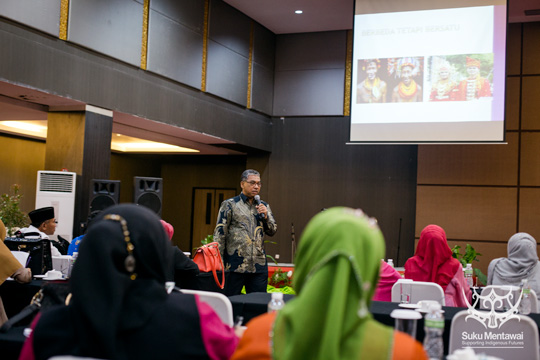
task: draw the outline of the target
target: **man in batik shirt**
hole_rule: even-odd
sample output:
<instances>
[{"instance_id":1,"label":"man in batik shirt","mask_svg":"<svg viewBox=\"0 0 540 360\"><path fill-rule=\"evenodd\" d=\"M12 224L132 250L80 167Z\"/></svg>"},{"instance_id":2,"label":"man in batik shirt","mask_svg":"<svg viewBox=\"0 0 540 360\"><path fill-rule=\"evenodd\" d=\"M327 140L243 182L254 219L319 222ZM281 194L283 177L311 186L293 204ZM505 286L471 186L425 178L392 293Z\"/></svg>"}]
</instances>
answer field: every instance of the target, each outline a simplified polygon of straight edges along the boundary
<instances>
[{"instance_id":1,"label":"man in batik shirt","mask_svg":"<svg viewBox=\"0 0 540 360\"><path fill-rule=\"evenodd\" d=\"M239 195L227 200L223 201L220 208L216 227L214 231L214 241L218 241L220 251L225 265L225 269L229 271L229 275L226 281L225 294L229 296L240 294L244 285L247 293L254 292L266 292L268 280L268 273L267 260L264 247L264 234L272 236L277 232L277 224L267 202L254 200L259 193L261 186L260 174L254 170L245 170L242 175L240 184L242 191Z\"/></svg>"}]
</instances>

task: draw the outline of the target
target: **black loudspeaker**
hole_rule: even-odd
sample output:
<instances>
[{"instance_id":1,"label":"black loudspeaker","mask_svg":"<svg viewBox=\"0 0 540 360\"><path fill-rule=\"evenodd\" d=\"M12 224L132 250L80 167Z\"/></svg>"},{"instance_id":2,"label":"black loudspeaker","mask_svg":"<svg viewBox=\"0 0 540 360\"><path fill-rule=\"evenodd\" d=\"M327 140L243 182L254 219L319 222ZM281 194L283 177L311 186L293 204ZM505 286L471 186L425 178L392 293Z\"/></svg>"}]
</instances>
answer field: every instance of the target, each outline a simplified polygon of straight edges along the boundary
<instances>
[{"instance_id":1,"label":"black loudspeaker","mask_svg":"<svg viewBox=\"0 0 540 360\"><path fill-rule=\"evenodd\" d=\"M92 185L89 202L90 202L90 208L89 215L96 211L100 211L119 203L120 187L120 180L111 180L91 179Z\"/></svg>"},{"instance_id":2,"label":"black loudspeaker","mask_svg":"<svg viewBox=\"0 0 540 360\"><path fill-rule=\"evenodd\" d=\"M148 207L161 217L162 207L162 178L140 177L134 177L134 203Z\"/></svg>"}]
</instances>

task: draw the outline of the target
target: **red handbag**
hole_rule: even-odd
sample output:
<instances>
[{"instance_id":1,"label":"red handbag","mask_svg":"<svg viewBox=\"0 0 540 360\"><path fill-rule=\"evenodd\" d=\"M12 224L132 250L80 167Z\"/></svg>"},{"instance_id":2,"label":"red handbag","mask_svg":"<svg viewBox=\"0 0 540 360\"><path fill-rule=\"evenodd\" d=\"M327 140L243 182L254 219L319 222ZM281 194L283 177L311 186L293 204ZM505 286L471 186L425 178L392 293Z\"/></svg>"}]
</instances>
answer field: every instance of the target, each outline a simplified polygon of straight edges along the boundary
<instances>
[{"instance_id":1,"label":"red handbag","mask_svg":"<svg viewBox=\"0 0 540 360\"><path fill-rule=\"evenodd\" d=\"M220 288L220 289L224 289L225 283L225 274L223 261L219 250L219 246L217 242L212 242L197 249L196 253L193 260L198 266L201 272L212 272L216 283ZM216 272L221 270L222 274L222 278L221 285Z\"/></svg>"}]
</instances>

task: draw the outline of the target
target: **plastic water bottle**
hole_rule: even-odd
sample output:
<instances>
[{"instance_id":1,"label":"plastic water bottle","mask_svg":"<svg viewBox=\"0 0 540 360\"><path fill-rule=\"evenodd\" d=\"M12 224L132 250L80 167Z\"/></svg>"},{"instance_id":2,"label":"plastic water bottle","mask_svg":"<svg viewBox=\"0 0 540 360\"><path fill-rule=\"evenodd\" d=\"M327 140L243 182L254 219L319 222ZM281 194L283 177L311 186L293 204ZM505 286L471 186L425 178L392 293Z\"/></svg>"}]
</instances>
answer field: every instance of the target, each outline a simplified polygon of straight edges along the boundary
<instances>
[{"instance_id":1,"label":"plastic water bottle","mask_svg":"<svg viewBox=\"0 0 540 360\"><path fill-rule=\"evenodd\" d=\"M465 278L467 283L469 287L473 287L473 271L472 264L467 264L465 269L464 272Z\"/></svg>"},{"instance_id":2,"label":"plastic water bottle","mask_svg":"<svg viewBox=\"0 0 540 360\"><path fill-rule=\"evenodd\" d=\"M74 252L71 258L68 271L68 277L71 277L72 270L78 256L78 252Z\"/></svg>"},{"instance_id":3,"label":"plastic water bottle","mask_svg":"<svg viewBox=\"0 0 540 360\"><path fill-rule=\"evenodd\" d=\"M388 263L387 261L388 265L390 265L393 269L394 267L393 259L388 259Z\"/></svg>"},{"instance_id":4,"label":"plastic water bottle","mask_svg":"<svg viewBox=\"0 0 540 360\"><path fill-rule=\"evenodd\" d=\"M441 306L439 303L430 305L428 312L424 319L424 325L425 335L423 345L426 352L430 360L437 359L439 360L443 358L444 346L442 337L444 330L444 318L441 312Z\"/></svg>"},{"instance_id":5,"label":"plastic water bottle","mask_svg":"<svg viewBox=\"0 0 540 360\"><path fill-rule=\"evenodd\" d=\"M520 305L520 314L528 315L531 311L531 298L530 287L527 279L523 279L521 283L522 295Z\"/></svg>"},{"instance_id":6,"label":"plastic water bottle","mask_svg":"<svg viewBox=\"0 0 540 360\"><path fill-rule=\"evenodd\" d=\"M268 304L268 311L269 313L276 312L280 310L284 307L283 294L283 293L278 292L276 293L272 293L271 297L271 301Z\"/></svg>"}]
</instances>

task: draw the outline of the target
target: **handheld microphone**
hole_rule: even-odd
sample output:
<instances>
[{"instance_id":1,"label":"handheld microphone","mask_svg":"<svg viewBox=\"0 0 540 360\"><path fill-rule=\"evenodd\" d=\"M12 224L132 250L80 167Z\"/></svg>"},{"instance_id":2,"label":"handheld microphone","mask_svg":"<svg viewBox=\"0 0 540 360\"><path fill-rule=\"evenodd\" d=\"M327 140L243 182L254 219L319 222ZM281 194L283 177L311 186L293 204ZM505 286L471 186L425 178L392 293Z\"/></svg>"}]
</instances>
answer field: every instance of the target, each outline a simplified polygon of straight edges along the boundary
<instances>
[{"instance_id":1,"label":"handheld microphone","mask_svg":"<svg viewBox=\"0 0 540 360\"><path fill-rule=\"evenodd\" d=\"M256 205L260 205L261 203L260 197L259 195L255 195L254 198L254 202L255 200ZM265 214L263 213L258 214L261 215L262 218L265 218Z\"/></svg>"}]
</instances>

